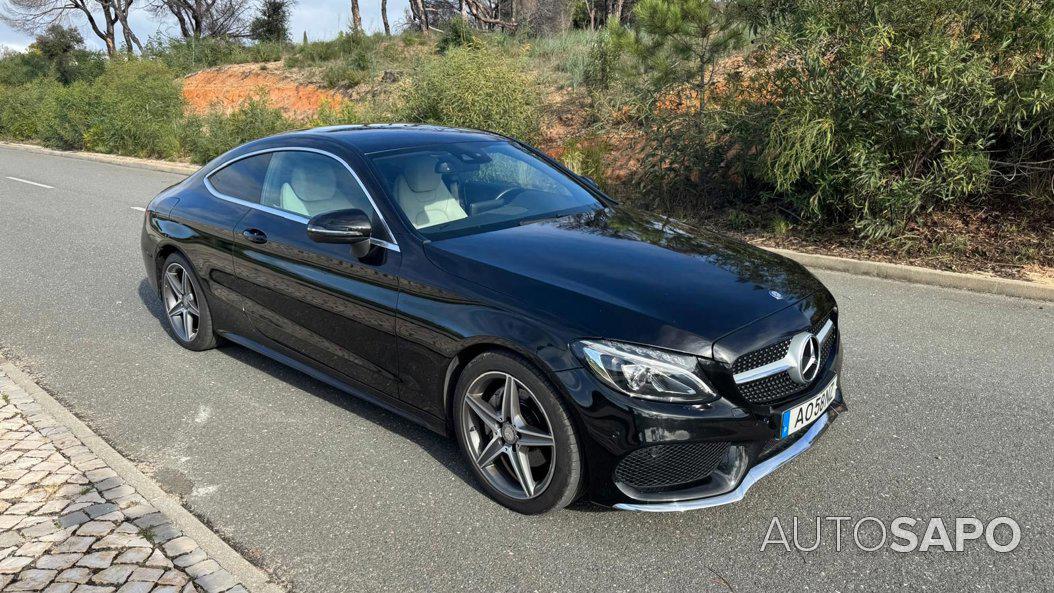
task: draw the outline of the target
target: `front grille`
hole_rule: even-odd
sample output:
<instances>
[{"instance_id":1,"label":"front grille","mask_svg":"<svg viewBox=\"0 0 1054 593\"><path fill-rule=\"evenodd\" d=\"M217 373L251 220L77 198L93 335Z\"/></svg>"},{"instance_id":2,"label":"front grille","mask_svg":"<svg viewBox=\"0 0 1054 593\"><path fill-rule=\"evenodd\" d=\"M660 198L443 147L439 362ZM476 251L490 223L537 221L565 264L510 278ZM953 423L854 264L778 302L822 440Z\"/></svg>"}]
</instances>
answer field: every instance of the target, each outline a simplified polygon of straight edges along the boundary
<instances>
[{"instance_id":1,"label":"front grille","mask_svg":"<svg viewBox=\"0 0 1054 593\"><path fill-rule=\"evenodd\" d=\"M795 382L788 374L784 372L747 383L742 384L738 386L740 394L751 403L764 404L781 400L805 390L808 386Z\"/></svg>"},{"instance_id":2,"label":"front grille","mask_svg":"<svg viewBox=\"0 0 1054 593\"><path fill-rule=\"evenodd\" d=\"M751 403L758 404L769 404L783 401L791 398L806 390L810 386L800 384L792 380L786 372L745 383L739 384L737 388L741 396ZM736 359L732 366L732 373L736 374L757 368L776 361L785 356L791 340L788 339L745 354ZM820 365L826 364L833 352L837 332L836 328L832 328L826 339L820 346ZM812 333L817 334L832 316L833 310L817 320L811 327Z\"/></svg>"},{"instance_id":3,"label":"front grille","mask_svg":"<svg viewBox=\"0 0 1054 593\"><path fill-rule=\"evenodd\" d=\"M649 446L630 453L619 462L615 471L615 481L643 492L650 492L679 489L704 480L716 469L730 446L729 442L704 442L702 443L680 443Z\"/></svg>"},{"instance_id":4,"label":"front grille","mask_svg":"<svg viewBox=\"0 0 1054 593\"><path fill-rule=\"evenodd\" d=\"M789 339L751 352L738 358L733 365L732 370L734 374L760 367L782 359L786 354L791 341Z\"/></svg>"}]
</instances>

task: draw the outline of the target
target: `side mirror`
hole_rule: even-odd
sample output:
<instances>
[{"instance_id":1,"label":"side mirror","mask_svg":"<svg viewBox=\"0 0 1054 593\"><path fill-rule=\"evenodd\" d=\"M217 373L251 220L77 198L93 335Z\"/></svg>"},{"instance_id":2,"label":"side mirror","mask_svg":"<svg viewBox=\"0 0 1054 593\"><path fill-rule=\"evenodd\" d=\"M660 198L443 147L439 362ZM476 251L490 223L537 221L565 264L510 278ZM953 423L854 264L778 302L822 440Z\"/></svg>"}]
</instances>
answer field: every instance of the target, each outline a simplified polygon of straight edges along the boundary
<instances>
[{"instance_id":1,"label":"side mirror","mask_svg":"<svg viewBox=\"0 0 1054 593\"><path fill-rule=\"evenodd\" d=\"M314 242L325 243L347 244L352 247L352 253L357 257L363 257L368 253L370 246L370 238L372 234L372 224L370 218L360 209L348 209L334 211L320 214L310 219L307 226L307 234Z\"/></svg>"}]
</instances>

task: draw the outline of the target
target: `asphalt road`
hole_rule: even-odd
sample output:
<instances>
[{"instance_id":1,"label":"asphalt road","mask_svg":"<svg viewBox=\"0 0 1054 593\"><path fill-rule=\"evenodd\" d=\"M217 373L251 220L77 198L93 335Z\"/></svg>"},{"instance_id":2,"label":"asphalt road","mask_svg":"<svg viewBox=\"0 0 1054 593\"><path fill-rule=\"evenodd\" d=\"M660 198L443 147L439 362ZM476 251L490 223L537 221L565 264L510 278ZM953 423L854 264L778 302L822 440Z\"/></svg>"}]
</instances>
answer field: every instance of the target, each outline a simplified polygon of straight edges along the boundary
<instances>
[{"instance_id":1,"label":"asphalt road","mask_svg":"<svg viewBox=\"0 0 1054 593\"><path fill-rule=\"evenodd\" d=\"M1054 312L1049 304L829 273L819 274L841 301L846 360L844 378L851 412L836 421L815 449L757 485L739 505L684 514L659 515L612 512L587 504L543 517L521 517L500 508L475 489L453 443L236 346L198 354L181 349L162 330L157 299L146 288L139 249L140 209L176 175L0 148L0 346L116 448L154 473L165 489L185 496L188 507L250 558L299 591L317 593L381 590L548 591L708 591L1051 590L1054 586L1054 427ZM832 523L824 521L819 550L806 552L761 547L774 516L788 529L798 517L801 544L812 544L815 517L921 518L1012 517L1022 526L1021 543L1012 553L998 554L975 542L963 552L863 552L850 545L852 528L844 530L841 552L836 550ZM861 533L868 545L878 540L877 526L865 523Z\"/></svg>"}]
</instances>

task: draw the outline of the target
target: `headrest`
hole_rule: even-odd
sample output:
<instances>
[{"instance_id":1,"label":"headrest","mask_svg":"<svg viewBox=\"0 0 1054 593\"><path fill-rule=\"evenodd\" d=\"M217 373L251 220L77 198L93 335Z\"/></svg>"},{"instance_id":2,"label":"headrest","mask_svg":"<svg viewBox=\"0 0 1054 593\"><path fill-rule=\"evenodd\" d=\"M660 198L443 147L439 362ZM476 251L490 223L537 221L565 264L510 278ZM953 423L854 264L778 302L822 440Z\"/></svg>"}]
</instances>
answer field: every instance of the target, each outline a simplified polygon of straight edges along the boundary
<instances>
[{"instance_id":1,"label":"headrest","mask_svg":"<svg viewBox=\"0 0 1054 593\"><path fill-rule=\"evenodd\" d=\"M337 175L332 166L308 167L295 168L292 172L290 184L297 197L304 202L312 202L330 200L336 195L337 187Z\"/></svg>"},{"instance_id":2,"label":"headrest","mask_svg":"<svg viewBox=\"0 0 1054 593\"><path fill-rule=\"evenodd\" d=\"M421 157L410 162L405 168L403 172L403 176L409 188L416 193L423 193L430 192L436 189L442 181L442 176L435 171L438 160L431 157Z\"/></svg>"}]
</instances>

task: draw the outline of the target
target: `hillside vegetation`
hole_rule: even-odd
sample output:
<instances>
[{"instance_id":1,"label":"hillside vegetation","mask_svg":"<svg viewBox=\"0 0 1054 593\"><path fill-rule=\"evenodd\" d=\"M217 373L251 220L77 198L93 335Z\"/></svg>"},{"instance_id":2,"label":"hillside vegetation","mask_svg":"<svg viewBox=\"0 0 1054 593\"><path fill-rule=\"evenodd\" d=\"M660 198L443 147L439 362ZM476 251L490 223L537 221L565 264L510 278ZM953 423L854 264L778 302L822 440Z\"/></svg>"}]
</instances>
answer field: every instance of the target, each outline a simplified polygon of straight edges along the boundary
<instances>
[{"instance_id":1,"label":"hillside vegetation","mask_svg":"<svg viewBox=\"0 0 1054 593\"><path fill-rule=\"evenodd\" d=\"M35 48L0 58L0 137L62 148L204 162L245 141L281 131L317 125L405 121L491 129L534 142L581 173L597 179L610 193L634 204L774 244L1022 277L1054 268L1054 0L921 0L908 4L892 0L741 0L725 3L696 0L638 0L627 24L541 36L483 31L455 19L429 35L411 30L395 36L348 33L324 42L243 44L217 40L149 42L139 58L105 58L76 47L59 56ZM208 71L217 85L230 64L243 81L236 99L211 98L208 85L190 86ZM299 95L310 89L309 108L290 108L281 93Z\"/></svg>"}]
</instances>

